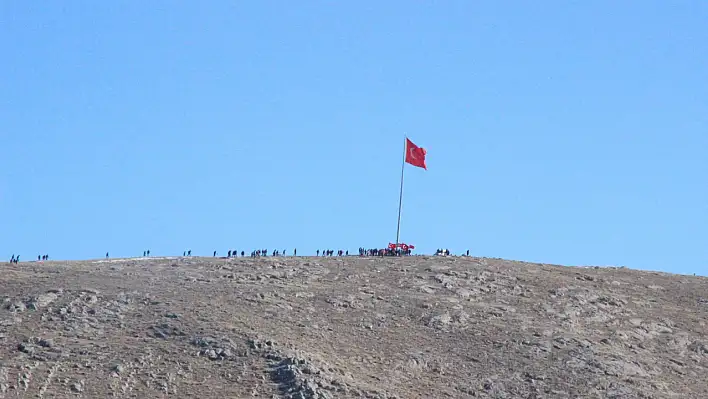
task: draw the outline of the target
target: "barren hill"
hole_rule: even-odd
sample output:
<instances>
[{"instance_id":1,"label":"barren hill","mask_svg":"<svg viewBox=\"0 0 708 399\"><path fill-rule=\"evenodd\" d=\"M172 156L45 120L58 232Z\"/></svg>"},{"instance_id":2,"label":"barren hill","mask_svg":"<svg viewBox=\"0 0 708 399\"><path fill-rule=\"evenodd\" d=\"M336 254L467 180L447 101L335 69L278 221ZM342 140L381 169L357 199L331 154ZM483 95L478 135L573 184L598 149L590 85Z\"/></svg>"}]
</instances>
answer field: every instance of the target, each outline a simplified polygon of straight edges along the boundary
<instances>
[{"instance_id":1,"label":"barren hill","mask_svg":"<svg viewBox=\"0 0 708 399\"><path fill-rule=\"evenodd\" d=\"M708 364L708 282L704 278L610 268L575 268L480 258L409 257L405 258L300 258L238 259L175 258L3 264L0 281L0 398L32 397L135 398L187 397L210 398L573 398L708 398L707 370Z\"/></svg>"}]
</instances>

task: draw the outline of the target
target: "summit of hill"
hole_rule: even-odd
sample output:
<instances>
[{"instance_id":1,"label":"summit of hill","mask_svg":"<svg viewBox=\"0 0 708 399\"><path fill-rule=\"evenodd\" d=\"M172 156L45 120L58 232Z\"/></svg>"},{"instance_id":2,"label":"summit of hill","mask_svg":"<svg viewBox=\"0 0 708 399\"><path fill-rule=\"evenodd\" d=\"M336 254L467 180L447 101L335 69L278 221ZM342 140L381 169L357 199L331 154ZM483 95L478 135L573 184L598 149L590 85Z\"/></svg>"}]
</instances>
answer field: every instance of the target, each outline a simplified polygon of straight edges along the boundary
<instances>
[{"instance_id":1,"label":"summit of hill","mask_svg":"<svg viewBox=\"0 0 708 399\"><path fill-rule=\"evenodd\" d=\"M0 397L225 398L693 398L708 397L708 328L708 282L707 278L607 267L570 267L484 258L411 256L407 257L282 257L225 259L192 257L113 259L85 261L3 264L0 279Z\"/></svg>"}]
</instances>

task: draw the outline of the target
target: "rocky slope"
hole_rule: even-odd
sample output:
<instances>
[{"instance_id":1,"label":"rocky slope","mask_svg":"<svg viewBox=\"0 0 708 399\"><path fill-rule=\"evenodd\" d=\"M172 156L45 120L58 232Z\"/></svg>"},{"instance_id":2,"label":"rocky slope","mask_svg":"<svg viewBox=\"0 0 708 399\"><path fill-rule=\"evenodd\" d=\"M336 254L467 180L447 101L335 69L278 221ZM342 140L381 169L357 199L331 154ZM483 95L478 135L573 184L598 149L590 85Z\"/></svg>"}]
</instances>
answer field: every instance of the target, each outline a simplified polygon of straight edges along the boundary
<instances>
[{"instance_id":1,"label":"rocky slope","mask_svg":"<svg viewBox=\"0 0 708 399\"><path fill-rule=\"evenodd\" d=\"M175 258L3 264L0 276L0 398L105 397L146 398L176 397L223 398L646 398L706 398L708 357L708 279L613 268L575 268L480 258L347 258L291 258L231 259Z\"/></svg>"}]
</instances>

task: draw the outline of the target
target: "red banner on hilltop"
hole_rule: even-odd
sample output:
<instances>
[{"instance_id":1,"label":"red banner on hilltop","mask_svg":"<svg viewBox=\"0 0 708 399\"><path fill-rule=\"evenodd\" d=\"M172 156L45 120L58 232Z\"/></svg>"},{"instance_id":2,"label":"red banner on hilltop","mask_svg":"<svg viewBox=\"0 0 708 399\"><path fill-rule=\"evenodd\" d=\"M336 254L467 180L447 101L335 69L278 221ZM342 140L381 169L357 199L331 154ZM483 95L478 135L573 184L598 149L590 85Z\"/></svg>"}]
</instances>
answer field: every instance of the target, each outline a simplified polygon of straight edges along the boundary
<instances>
[{"instance_id":1,"label":"red banner on hilltop","mask_svg":"<svg viewBox=\"0 0 708 399\"><path fill-rule=\"evenodd\" d=\"M427 153L425 149L414 144L413 142L406 138L406 153L405 162L410 164L414 166L420 167L427 170L426 162L425 158Z\"/></svg>"},{"instance_id":2,"label":"red banner on hilltop","mask_svg":"<svg viewBox=\"0 0 708 399\"><path fill-rule=\"evenodd\" d=\"M394 249L399 248L405 250L411 249L415 249L415 247L416 246L403 243L396 244L394 243L389 243L389 249Z\"/></svg>"}]
</instances>

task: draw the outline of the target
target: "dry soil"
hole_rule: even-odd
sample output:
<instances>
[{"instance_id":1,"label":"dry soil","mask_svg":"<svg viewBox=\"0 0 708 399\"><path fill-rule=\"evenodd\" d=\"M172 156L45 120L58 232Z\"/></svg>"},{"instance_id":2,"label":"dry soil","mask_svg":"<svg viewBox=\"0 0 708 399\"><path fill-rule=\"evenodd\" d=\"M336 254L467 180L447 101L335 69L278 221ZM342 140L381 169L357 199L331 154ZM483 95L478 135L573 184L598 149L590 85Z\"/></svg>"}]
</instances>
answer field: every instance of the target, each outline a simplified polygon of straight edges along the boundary
<instances>
[{"instance_id":1,"label":"dry soil","mask_svg":"<svg viewBox=\"0 0 708 399\"><path fill-rule=\"evenodd\" d=\"M708 342L706 320L708 313L708 279L616 268L578 268L470 257L342 258L256 258L252 259L162 258L6 264L0 266L0 398L32 397L131 398L566 398L707 398Z\"/></svg>"}]
</instances>

